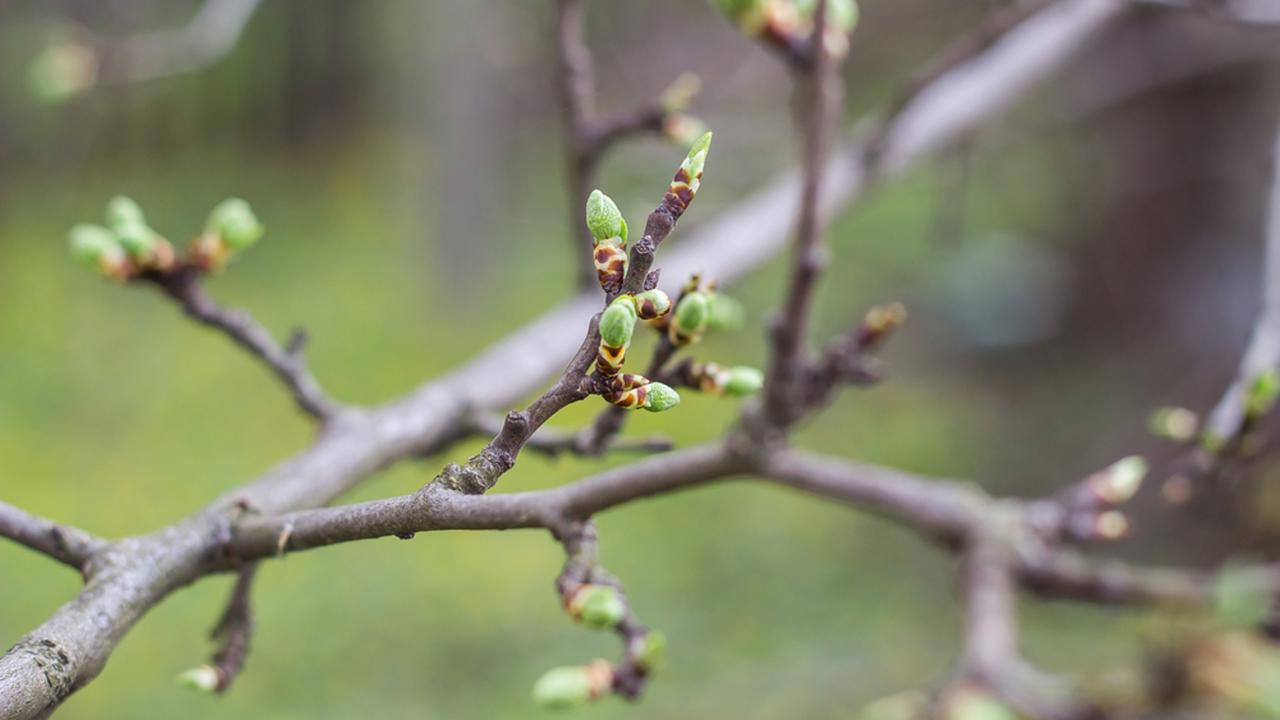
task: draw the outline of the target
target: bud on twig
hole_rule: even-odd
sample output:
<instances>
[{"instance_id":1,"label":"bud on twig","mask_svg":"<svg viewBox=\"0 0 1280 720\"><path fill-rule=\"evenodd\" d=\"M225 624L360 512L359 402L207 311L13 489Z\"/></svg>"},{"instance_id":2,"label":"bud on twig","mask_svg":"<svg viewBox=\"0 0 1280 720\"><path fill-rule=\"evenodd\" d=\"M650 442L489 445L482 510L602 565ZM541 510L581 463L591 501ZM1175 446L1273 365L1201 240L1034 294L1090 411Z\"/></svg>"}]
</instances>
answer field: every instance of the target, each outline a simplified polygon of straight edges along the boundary
<instances>
[{"instance_id":1,"label":"bud on twig","mask_svg":"<svg viewBox=\"0 0 1280 720\"><path fill-rule=\"evenodd\" d=\"M206 232L218 234L232 252L244 250L259 240L264 233L264 228L246 201L239 198L232 197L222 201L212 210L206 224Z\"/></svg>"},{"instance_id":2,"label":"bud on twig","mask_svg":"<svg viewBox=\"0 0 1280 720\"><path fill-rule=\"evenodd\" d=\"M174 260L172 246L147 225L142 209L130 198L122 195L112 198L108 203L106 209L107 225L115 234L120 244L138 266L164 270L172 266Z\"/></svg>"},{"instance_id":3,"label":"bud on twig","mask_svg":"<svg viewBox=\"0 0 1280 720\"><path fill-rule=\"evenodd\" d=\"M655 288L638 294L633 298L638 318L647 321L653 321L661 319L669 313L672 307L671 298L663 291Z\"/></svg>"},{"instance_id":4,"label":"bud on twig","mask_svg":"<svg viewBox=\"0 0 1280 720\"><path fill-rule=\"evenodd\" d=\"M580 707L608 693L612 687L613 669L606 660L597 660L586 666L562 667L551 669L535 682L532 694L535 703L547 709L556 710L565 710Z\"/></svg>"},{"instance_id":5,"label":"bud on twig","mask_svg":"<svg viewBox=\"0 0 1280 720\"><path fill-rule=\"evenodd\" d=\"M1274 368L1269 368L1257 375L1249 386L1246 399L1246 415L1251 418L1258 418L1270 412L1280 394L1280 373Z\"/></svg>"},{"instance_id":6,"label":"bud on twig","mask_svg":"<svg viewBox=\"0 0 1280 720\"><path fill-rule=\"evenodd\" d=\"M705 291L695 290L685 294L678 303L671 323L669 327L669 340L677 346L683 346L697 342L705 330L709 315L709 296Z\"/></svg>"},{"instance_id":7,"label":"bud on twig","mask_svg":"<svg viewBox=\"0 0 1280 720\"><path fill-rule=\"evenodd\" d=\"M567 604L568 613L576 620L589 627L596 629L606 629L617 625L626 614L626 606L619 591L613 587L605 585L586 584L580 586L570 597Z\"/></svg>"},{"instance_id":8,"label":"bud on twig","mask_svg":"<svg viewBox=\"0 0 1280 720\"><path fill-rule=\"evenodd\" d=\"M650 381L647 377L635 374L622 374L612 377L610 389L602 395L605 400L615 405L628 409L643 409L653 412L661 412L672 408L679 404L680 396L674 389L663 383Z\"/></svg>"},{"instance_id":9,"label":"bud on twig","mask_svg":"<svg viewBox=\"0 0 1280 720\"><path fill-rule=\"evenodd\" d=\"M621 286L627 269L628 259L625 248L628 231L626 223L614 201L598 189L589 195L586 205L586 223L593 239L593 260L601 286L607 292L612 292Z\"/></svg>"},{"instance_id":10,"label":"bud on twig","mask_svg":"<svg viewBox=\"0 0 1280 720\"><path fill-rule=\"evenodd\" d=\"M177 681L179 686L210 694L218 691L221 681L221 674L218 669L211 665L206 664L185 671L178 676Z\"/></svg>"},{"instance_id":11,"label":"bud on twig","mask_svg":"<svg viewBox=\"0 0 1280 720\"><path fill-rule=\"evenodd\" d=\"M713 133L707 132L694 141L687 155L675 174L662 203L674 218L678 219L697 195Z\"/></svg>"},{"instance_id":12,"label":"bud on twig","mask_svg":"<svg viewBox=\"0 0 1280 720\"><path fill-rule=\"evenodd\" d=\"M1102 471L1091 476L1087 482L1090 489L1099 499L1110 505L1118 505L1126 502L1136 494L1148 471L1148 465L1144 457L1138 456L1129 456L1118 461Z\"/></svg>"},{"instance_id":13,"label":"bud on twig","mask_svg":"<svg viewBox=\"0 0 1280 720\"><path fill-rule=\"evenodd\" d=\"M649 630L637 641L638 647L634 650L633 657L635 663L643 670L650 671L660 666L665 660L667 641L665 635L659 631Z\"/></svg>"},{"instance_id":14,"label":"bud on twig","mask_svg":"<svg viewBox=\"0 0 1280 720\"><path fill-rule=\"evenodd\" d=\"M107 277L118 280L125 280L130 273L131 269L126 253L114 234L104 227L87 224L80 224L72 227L68 234L70 249L76 259Z\"/></svg>"},{"instance_id":15,"label":"bud on twig","mask_svg":"<svg viewBox=\"0 0 1280 720\"><path fill-rule=\"evenodd\" d=\"M1156 409L1149 418L1148 427L1151 433L1156 436L1180 442L1186 442L1193 438L1198 429L1199 420L1195 413L1187 409L1179 407L1162 407Z\"/></svg>"}]
</instances>

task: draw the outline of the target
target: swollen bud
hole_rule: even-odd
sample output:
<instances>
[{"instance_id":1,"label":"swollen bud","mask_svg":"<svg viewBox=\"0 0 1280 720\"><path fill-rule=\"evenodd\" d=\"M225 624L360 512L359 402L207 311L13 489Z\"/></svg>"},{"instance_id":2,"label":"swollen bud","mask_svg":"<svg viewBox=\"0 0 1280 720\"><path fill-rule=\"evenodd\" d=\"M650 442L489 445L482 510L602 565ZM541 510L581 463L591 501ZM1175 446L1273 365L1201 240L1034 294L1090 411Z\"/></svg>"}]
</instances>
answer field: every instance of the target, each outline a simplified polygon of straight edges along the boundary
<instances>
[{"instance_id":1,"label":"swollen bud","mask_svg":"<svg viewBox=\"0 0 1280 720\"><path fill-rule=\"evenodd\" d=\"M686 158L681 165L681 169L687 172L691 179L689 183L693 192L697 192L703 172L713 133L709 131L699 137L693 142Z\"/></svg>"},{"instance_id":2,"label":"swollen bud","mask_svg":"<svg viewBox=\"0 0 1280 720\"><path fill-rule=\"evenodd\" d=\"M630 343L637 318L637 312L634 300L631 296L620 296L614 300L602 314L599 324L599 331L603 342L610 347L623 347Z\"/></svg>"},{"instance_id":3,"label":"swollen bud","mask_svg":"<svg viewBox=\"0 0 1280 720\"><path fill-rule=\"evenodd\" d=\"M231 251L243 250L257 241L264 234L264 228L245 200L233 197L223 200L211 211L206 224L206 232L218 235Z\"/></svg>"},{"instance_id":4,"label":"swollen bud","mask_svg":"<svg viewBox=\"0 0 1280 720\"><path fill-rule=\"evenodd\" d=\"M216 667L209 665L202 665L183 672L176 678L179 686L205 693L212 693L216 692L220 683L220 674Z\"/></svg>"},{"instance_id":5,"label":"swollen bud","mask_svg":"<svg viewBox=\"0 0 1280 720\"><path fill-rule=\"evenodd\" d=\"M745 310L740 301L718 292L708 297L709 313L706 325L708 329L727 330L733 330L740 329L745 323Z\"/></svg>"},{"instance_id":6,"label":"swollen bud","mask_svg":"<svg viewBox=\"0 0 1280 720\"><path fill-rule=\"evenodd\" d=\"M683 333L693 334L700 332L704 329L709 317L709 300L706 293L697 291L688 293L680 301L675 312L675 323Z\"/></svg>"},{"instance_id":7,"label":"swollen bud","mask_svg":"<svg viewBox=\"0 0 1280 720\"><path fill-rule=\"evenodd\" d=\"M1126 502L1136 494L1148 471L1148 462L1142 456L1130 456L1119 460L1091 479L1091 487L1102 500L1114 506Z\"/></svg>"},{"instance_id":8,"label":"swollen bud","mask_svg":"<svg viewBox=\"0 0 1280 720\"><path fill-rule=\"evenodd\" d=\"M607 629L616 625L625 617L626 607L621 595L616 588L604 585L587 584L580 587L572 596L568 604L568 611L572 617L587 626L596 629Z\"/></svg>"},{"instance_id":9,"label":"swollen bud","mask_svg":"<svg viewBox=\"0 0 1280 720\"><path fill-rule=\"evenodd\" d=\"M740 397L754 394L762 388L764 380L762 372L756 368L745 366L739 366L728 369L724 384L724 393L731 396Z\"/></svg>"},{"instance_id":10,"label":"swollen bud","mask_svg":"<svg viewBox=\"0 0 1280 720\"><path fill-rule=\"evenodd\" d=\"M534 702L547 709L556 710L565 710L580 707L609 691L613 680L612 668L607 661L597 660L589 665L583 666L553 668L536 681L532 694Z\"/></svg>"},{"instance_id":11,"label":"swollen bud","mask_svg":"<svg viewBox=\"0 0 1280 720\"><path fill-rule=\"evenodd\" d=\"M145 217L139 205L133 200L127 196L119 195L112 198L106 206L106 217L108 226L114 231L120 234L122 227L139 226L146 227Z\"/></svg>"},{"instance_id":12,"label":"swollen bud","mask_svg":"<svg viewBox=\"0 0 1280 720\"><path fill-rule=\"evenodd\" d=\"M627 238L627 226L618 207L610 197L596 189L589 195L586 205L586 223L593 237L597 242L609 238L620 237L624 242Z\"/></svg>"},{"instance_id":13,"label":"swollen bud","mask_svg":"<svg viewBox=\"0 0 1280 720\"><path fill-rule=\"evenodd\" d=\"M1185 442L1192 439L1197 431L1199 422L1197 415L1188 409L1179 407L1162 407L1156 409L1149 418L1148 427L1151 433L1156 436L1180 442Z\"/></svg>"},{"instance_id":14,"label":"swollen bud","mask_svg":"<svg viewBox=\"0 0 1280 720\"><path fill-rule=\"evenodd\" d=\"M653 382L646 386L647 391L644 408L651 412L662 412L672 408L679 404L680 396L674 389L667 385L659 382Z\"/></svg>"},{"instance_id":15,"label":"swollen bud","mask_svg":"<svg viewBox=\"0 0 1280 720\"><path fill-rule=\"evenodd\" d=\"M671 310L672 304L670 297L663 291L655 288L638 294L634 297L634 301L639 319L652 320L663 317Z\"/></svg>"},{"instance_id":16,"label":"swollen bud","mask_svg":"<svg viewBox=\"0 0 1280 720\"><path fill-rule=\"evenodd\" d=\"M122 279L127 275L128 265L126 254L113 233L104 227L87 224L80 224L71 228L68 234L70 249L75 259L108 277Z\"/></svg>"}]
</instances>

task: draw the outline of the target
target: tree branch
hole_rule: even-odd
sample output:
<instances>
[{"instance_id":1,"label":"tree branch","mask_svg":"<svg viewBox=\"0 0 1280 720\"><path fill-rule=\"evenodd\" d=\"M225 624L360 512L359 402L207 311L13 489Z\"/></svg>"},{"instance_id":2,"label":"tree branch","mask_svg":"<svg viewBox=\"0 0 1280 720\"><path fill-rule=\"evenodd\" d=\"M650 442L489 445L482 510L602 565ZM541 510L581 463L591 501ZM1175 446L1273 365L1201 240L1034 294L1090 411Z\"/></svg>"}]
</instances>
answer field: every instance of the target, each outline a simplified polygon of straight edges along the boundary
<instances>
[{"instance_id":1,"label":"tree branch","mask_svg":"<svg viewBox=\"0 0 1280 720\"><path fill-rule=\"evenodd\" d=\"M85 572L88 563L97 553L107 546L108 542L80 529L58 523L26 512L0 501L0 537L8 538L37 552L44 554L69 566Z\"/></svg>"}]
</instances>

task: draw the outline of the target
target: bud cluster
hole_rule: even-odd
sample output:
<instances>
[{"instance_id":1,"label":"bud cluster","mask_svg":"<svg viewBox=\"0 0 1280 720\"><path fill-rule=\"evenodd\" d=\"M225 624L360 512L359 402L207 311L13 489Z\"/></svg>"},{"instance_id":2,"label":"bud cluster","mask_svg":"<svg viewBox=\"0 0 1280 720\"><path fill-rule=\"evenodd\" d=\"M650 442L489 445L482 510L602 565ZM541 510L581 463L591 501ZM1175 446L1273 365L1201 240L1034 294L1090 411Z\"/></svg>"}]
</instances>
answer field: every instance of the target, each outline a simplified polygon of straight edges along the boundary
<instances>
[{"instance_id":1,"label":"bud cluster","mask_svg":"<svg viewBox=\"0 0 1280 720\"><path fill-rule=\"evenodd\" d=\"M689 366L688 377L690 384L709 394L736 397L744 397L758 392L763 385L763 373L758 369L747 366L724 367L712 362L694 363Z\"/></svg>"},{"instance_id":2,"label":"bud cluster","mask_svg":"<svg viewBox=\"0 0 1280 720\"><path fill-rule=\"evenodd\" d=\"M68 234L70 249L75 258L106 277L123 281L148 273L170 273L178 263L172 245L148 225L143 211L136 202L126 196L117 196L108 202L105 214L106 225L79 224L71 228ZM188 250L188 260L193 265L207 271L220 269L233 254L250 246L262 235L263 229L247 203L237 198L230 198L217 205L210 215L204 233L193 241Z\"/></svg>"}]
</instances>

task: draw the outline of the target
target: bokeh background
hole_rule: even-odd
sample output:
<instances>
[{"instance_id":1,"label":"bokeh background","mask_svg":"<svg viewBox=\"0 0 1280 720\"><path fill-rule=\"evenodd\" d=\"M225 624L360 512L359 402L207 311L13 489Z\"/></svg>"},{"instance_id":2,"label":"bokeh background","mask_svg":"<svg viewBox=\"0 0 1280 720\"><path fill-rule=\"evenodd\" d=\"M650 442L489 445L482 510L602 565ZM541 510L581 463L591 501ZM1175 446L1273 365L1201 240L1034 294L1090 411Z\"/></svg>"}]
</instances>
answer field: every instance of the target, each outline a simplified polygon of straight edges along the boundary
<instances>
[{"instance_id":1,"label":"bokeh background","mask_svg":"<svg viewBox=\"0 0 1280 720\"><path fill-rule=\"evenodd\" d=\"M215 202L233 193L253 202L269 234L209 288L225 304L248 308L280 337L296 324L311 331L310 362L327 389L346 402L381 403L442 372L572 293L573 271L563 174L550 1L266 0L227 57L194 73L49 102L34 92L26 70L42 50L85 27L110 38L186 23L200 3L147 0L0 2L0 499L111 537L149 531L191 511L306 445L312 430L271 377L222 338L195 326L148 290L104 283L70 261L63 236L72 223L97 220L113 193L133 195L159 230L177 241L194 234ZM840 214L831 231L836 260L820 291L816 338L833 336L876 301L904 300L913 315L885 353L889 380L870 391L849 391L799 435L799 445L912 470L974 479L997 493L1041 494L1126 454L1175 455L1145 433L1148 410L1169 403L1205 409L1229 379L1254 313L1280 54L1277 32L1152 11L1102 37L1067 70L974 138ZM98 681L68 701L59 718L535 718L527 690L544 669L616 653L615 639L577 628L563 616L551 587L563 554L543 533L436 533L302 553L265 566L254 593L259 627L247 669L227 697L211 699L175 687L175 674L203 661L230 578L207 579L163 602L125 640ZM629 506L600 517L604 563L622 577L641 616L670 637L670 661L638 706L611 699L589 710L593 717L848 717L869 699L944 678L958 646L951 558L879 519L764 484L732 483ZM671 242L794 161L790 91L779 64L697 0L589 3L601 108L619 108L654 95L685 69L705 80L694 109L717 133L700 198ZM852 119L888 104L921 64L1003 2L866 0L846 74ZM1266 553L1267 467L1261 483L1169 509L1153 491L1139 497L1136 535L1113 550L1140 559L1211 564L1228 554ZM1026 654L1051 670L1082 670L1091 678L1141 656L1155 620L1141 613L1026 602ZM78 589L74 572L0 542L0 646L15 641ZM653 204L683 150L653 137L611 153L599 181L636 223ZM748 310L744 329L711 337L697 354L731 363L762 363L762 320L779 297L783 265L774 262L729 290ZM730 401L691 397L675 413L633 418L630 433L666 433L686 444L718 435L736 412ZM499 490L555 486L624 460L546 459L528 454ZM409 492L475 444L390 469L358 488L351 501ZM562 428L585 423L599 406L587 402L556 417Z\"/></svg>"}]
</instances>

